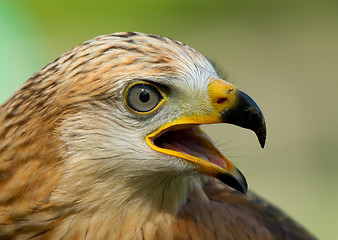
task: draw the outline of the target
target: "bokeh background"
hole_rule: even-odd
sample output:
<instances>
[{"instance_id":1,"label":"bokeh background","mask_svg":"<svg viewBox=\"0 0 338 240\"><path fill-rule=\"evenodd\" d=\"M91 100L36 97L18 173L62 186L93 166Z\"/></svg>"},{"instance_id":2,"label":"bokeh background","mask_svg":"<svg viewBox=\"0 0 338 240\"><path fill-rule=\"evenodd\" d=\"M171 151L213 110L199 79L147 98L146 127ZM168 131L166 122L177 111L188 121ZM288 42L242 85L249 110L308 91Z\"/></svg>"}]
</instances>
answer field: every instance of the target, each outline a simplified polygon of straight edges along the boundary
<instances>
[{"instance_id":1,"label":"bokeh background","mask_svg":"<svg viewBox=\"0 0 338 240\"><path fill-rule=\"evenodd\" d=\"M233 126L205 126L222 150L241 170L247 178L250 188L283 209L313 233L320 239L338 239L338 83L338 1L291 0L275 1L229 0L219 1L175 0L168 1L146 0L81 1L79 0L37 1L0 0L0 103L4 102L18 87L34 73L66 51L78 44L99 35L122 31L137 31L163 35L183 42L195 48L217 63L229 80L253 97L261 108L267 121L268 135L266 147L262 151L253 133Z\"/></svg>"}]
</instances>

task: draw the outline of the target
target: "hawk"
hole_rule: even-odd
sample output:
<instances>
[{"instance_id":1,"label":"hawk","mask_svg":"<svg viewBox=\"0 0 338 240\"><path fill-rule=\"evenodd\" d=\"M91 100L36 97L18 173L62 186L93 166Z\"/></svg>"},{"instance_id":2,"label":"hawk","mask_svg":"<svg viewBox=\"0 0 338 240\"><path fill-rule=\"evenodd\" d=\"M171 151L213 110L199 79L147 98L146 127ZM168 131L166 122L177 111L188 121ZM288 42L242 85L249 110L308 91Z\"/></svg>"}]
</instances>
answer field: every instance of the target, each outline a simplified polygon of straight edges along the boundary
<instances>
[{"instance_id":1,"label":"hawk","mask_svg":"<svg viewBox=\"0 0 338 240\"><path fill-rule=\"evenodd\" d=\"M265 143L266 129L263 114L254 101L246 94L219 76L208 59L187 45L164 37L134 32L125 32L101 36L82 44L67 52L28 79L0 108L0 239L155 239L315 239L308 232L280 211L251 192L247 193L247 184L245 178L232 162L221 153L211 139L200 128L201 124L227 123L254 130L262 147Z\"/></svg>"}]
</instances>

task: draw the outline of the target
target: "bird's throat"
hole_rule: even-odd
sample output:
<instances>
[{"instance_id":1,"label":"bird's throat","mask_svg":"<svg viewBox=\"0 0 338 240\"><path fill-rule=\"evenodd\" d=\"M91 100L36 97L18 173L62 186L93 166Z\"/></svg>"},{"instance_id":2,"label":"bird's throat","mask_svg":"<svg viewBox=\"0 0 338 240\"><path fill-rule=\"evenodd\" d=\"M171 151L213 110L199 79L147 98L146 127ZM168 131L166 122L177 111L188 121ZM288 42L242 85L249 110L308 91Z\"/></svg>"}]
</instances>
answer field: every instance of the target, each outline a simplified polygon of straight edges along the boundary
<instances>
[{"instance_id":1,"label":"bird's throat","mask_svg":"<svg viewBox=\"0 0 338 240\"><path fill-rule=\"evenodd\" d=\"M141 207L141 209L149 209L150 212L166 212L171 214L176 215L180 208L186 201L188 195L191 190L194 186L200 182L195 176L187 174L179 174L171 172L147 172L134 179L131 179L128 185L130 184L133 193L130 200Z\"/></svg>"}]
</instances>

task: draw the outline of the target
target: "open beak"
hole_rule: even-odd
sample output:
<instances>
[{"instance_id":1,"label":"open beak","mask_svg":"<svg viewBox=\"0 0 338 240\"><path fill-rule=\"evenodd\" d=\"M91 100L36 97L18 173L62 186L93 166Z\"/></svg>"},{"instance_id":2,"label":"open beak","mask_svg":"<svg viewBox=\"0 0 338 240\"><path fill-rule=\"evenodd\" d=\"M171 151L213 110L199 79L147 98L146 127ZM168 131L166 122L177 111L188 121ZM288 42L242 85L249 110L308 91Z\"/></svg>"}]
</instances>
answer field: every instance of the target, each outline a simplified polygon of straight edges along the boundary
<instances>
[{"instance_id":1,"label":"open beak","mask_svg":"<svg viewBox=\"0 0 338 240\"><path fill-rule=\"evenodd\" d=\"M214 143L207 134L202 131L198 125L204 124L221 123L230 123L241 127L250 129L255 132L262 148L264 147L266 136L266 130L265 121L262 113L258 106L248 95L241 91L231 84L223 80L215 79L211 79L208 88L208 93L212 111L198 116L194 115L190 116L186 116L164 125L146 137L146 141L149 146L156 151L184 159L189 163L194 164L199 171L217 178L231 187L243 193L247 193L247 183L241 172L219 151Z\"/></svg>"}]
</instances>

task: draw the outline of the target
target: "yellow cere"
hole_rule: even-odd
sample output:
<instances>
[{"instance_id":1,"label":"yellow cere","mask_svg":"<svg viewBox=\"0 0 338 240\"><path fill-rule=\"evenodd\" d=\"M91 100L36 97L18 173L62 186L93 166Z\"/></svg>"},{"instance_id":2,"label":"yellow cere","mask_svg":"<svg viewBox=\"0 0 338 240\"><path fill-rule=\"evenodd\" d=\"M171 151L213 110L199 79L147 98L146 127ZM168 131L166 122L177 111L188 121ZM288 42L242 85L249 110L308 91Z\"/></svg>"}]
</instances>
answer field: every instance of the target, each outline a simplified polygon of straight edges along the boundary
<instances>
[{"instance_id":1,"label":"yellow cere","mask_svg":"<svg viewBox=\"0 0 338 240\"><path fill-rule=\"evenodd\" d=\"M224 80L219 79L211 78L209 83L208 86L208 93L210 100L211 105L215 111L219 112L232 104L234 99L235 93L237 88L233 85Z\"/></svg>"}]
</instances>

